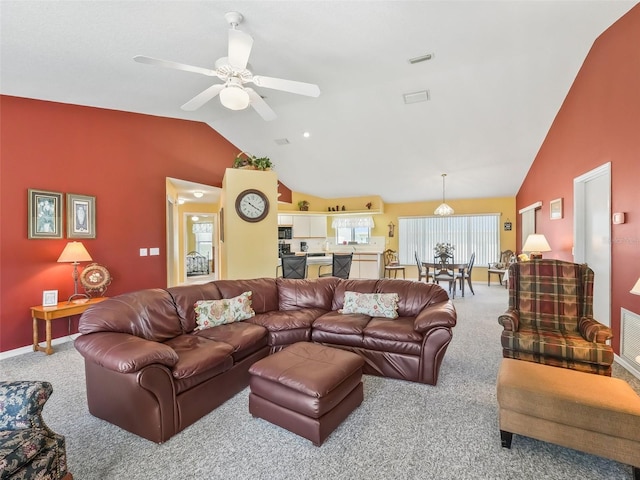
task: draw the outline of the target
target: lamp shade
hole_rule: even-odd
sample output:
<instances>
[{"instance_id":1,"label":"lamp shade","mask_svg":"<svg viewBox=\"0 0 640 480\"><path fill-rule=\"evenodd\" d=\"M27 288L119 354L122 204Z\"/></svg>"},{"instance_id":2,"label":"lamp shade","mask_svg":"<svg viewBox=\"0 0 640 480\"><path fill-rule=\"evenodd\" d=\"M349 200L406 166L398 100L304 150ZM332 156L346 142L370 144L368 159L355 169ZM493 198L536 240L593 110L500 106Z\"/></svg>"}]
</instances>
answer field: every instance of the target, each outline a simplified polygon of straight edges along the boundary
<instances>
[{"instance_id":1,"label":"lamp shade","mask_svg":"<svg viewBox=\"0 0 640 480\"><path fill-rule=\"evenodd\" d=\"M630 293L637 295L640 295L640 277L638 280L630 291Z\"/></svg>"},{"instance_id":2,"label":"lamp shade","mask_svg":"<svg viewBox=\"0 0 640 480\"><path fill-rule=\"evenodd\" d=\"M530 234L527 238L523 247L522 248L523 251L540 253L541 252L545 252L552 251L544 235L540 234Z\"/></svg>"},{"instance_id":3,"label":"lamp shade","mask_svg":"<svg viewBox=\"0 0 640 480\"><path fill-rule=\"evenodd\" d=\"M248 107L249 103L249 94L241 87L231 85L224 88L219 94L222 105L231 110L242 110Z\"/></svg>"},{"instance_id":4,"label":"lamp shade","mask_svg":"<svg viewBox=\"0 0 640 480\"><path fill-rule=\"evenodd\" d=\"M74 241L68 243L65 247L57 261L58 262L71 262L69 263L77 262L92 261L92 259L88 252L84 246L81 242Z\"/></svg>"}]
</instances>

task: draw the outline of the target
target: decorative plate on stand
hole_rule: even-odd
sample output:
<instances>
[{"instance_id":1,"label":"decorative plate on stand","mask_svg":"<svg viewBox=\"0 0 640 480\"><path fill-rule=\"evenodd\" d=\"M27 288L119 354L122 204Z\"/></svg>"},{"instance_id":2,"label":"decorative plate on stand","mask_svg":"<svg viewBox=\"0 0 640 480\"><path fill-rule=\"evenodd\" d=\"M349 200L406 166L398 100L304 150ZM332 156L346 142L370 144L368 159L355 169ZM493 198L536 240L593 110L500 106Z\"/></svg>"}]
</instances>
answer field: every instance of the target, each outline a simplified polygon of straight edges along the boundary
<instances>
[{"instance_id":1,"label":"decorative plate on stand","mask_svg":"<svg viewBox=\"0 0 640 480\"><path fill-rule=\"evenodd\" d=\"M103 266L96 263L92 263L85 267L80 275L79 279L88 295L98 294L98 296L102 296L111 282L111 276L108 270Z\"/></svg>"}]
</instances>

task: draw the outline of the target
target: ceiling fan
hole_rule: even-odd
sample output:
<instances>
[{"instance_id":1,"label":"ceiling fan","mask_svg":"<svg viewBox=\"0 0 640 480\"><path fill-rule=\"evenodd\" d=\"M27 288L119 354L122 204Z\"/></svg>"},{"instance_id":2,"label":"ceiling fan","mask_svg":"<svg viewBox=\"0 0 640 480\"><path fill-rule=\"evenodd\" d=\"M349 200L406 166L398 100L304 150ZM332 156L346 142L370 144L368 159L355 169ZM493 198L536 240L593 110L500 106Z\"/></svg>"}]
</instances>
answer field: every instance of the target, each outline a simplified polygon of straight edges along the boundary
<instances>
[{"instance_id":1,"label":"ceiling fan","mask_svg":"<svg viewBox=\"0 0 640 480\"><path fill-rule=\"evenodd\" d=\"M254 75L249 69L248 62L254 39L249 35L237 29L238 25L242 22L243 16L237 12L227 12L224 17L230 26L228 40L228 56L220 58L215 62L215 69L209 69L140 55L133 58L136 62L176 69L220 78L224 83L215 84L203 91L181 106L182 110L191 111L196 110L215 97L219 95L222 105L231 110L242 110L251 105L254 109L263 119L268 121L276 118L276 114L257 92L249 87L244 87L247 82L258 86L317 98L320 94L320 88L314 84L263 76Z\"/></svg>"}]
</instances>

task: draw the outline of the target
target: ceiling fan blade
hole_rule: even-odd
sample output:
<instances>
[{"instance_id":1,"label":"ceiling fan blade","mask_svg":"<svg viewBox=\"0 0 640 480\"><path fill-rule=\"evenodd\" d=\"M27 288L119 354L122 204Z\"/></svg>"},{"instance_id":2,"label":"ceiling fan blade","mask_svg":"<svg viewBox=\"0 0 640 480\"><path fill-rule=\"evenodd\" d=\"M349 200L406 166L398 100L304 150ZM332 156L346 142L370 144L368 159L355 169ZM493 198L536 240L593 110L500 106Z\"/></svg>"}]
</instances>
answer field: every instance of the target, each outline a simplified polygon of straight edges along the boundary
<instances>
[{"instance_id":1,"label":"ceiling fan blade","mask_svg":"<svg viewBox=\"0 0 640 480\"><path fill-rule=\"evenodd\" d=\"M249 95L250 100L250 104L254 109L265 121L269 121L273 120L278 117L276 114L262 98L257 92L250 88L244 88Z\"/></svg>"},{"instance_id":2,"label":"ceiling fan blade","mask_svg":"<svg viewBox=\"0 0 640 480\"><path fill-rule=\"evenodd\" d=\"M196 110L219 94L221 90L225 87L225 84L215 84L208 88L193 98L180 107L186 111L192 111Z\"/></svg>"},{"instance_id":3,"label":"ceiling fan blade","mask_svg":"<svg viewBox=\"0 0 640 480\"><path fill-rule=\"evenodd\" d=\"M285 91L292 93L314 97L318 97L320 94L320 90L317 85L308 83L263 76L253 76L252 82L256 85L262 87Z\"/></svg>"},{"instance_id":4,"label":"ceiling fan blade","mask_svg":"<svg viewBox=\"0 0 640 480\"><path fill-rule=\"evenodd\" d=\"M135 62L158 66L201 74L209 76L216 76L215 70L208 69L189 65L175 62L171 61L163 60L145 56L138 55L133 58Z\"/></svg>"},{"instance_id":5,"label":"ceiling fan blade","mask_svg":"<svg viewBox=\"0 0 640 480\"><path fill-rule=\"evenodd\" d=\"M246 68L253 44L253 38L249 35L239 30L233 29L229 29L228 46L228 61L232 66L242 70Z\"/></svg>"}]
</instances>

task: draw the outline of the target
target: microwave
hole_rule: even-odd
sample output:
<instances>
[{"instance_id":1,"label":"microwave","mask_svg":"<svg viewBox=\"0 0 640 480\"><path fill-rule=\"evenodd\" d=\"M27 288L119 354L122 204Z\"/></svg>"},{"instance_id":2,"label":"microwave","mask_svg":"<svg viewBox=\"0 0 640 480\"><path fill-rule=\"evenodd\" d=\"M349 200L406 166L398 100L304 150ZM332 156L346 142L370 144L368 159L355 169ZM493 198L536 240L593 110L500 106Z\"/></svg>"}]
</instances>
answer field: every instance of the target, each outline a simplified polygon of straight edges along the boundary
<instances>
[{"instance_id":1,"label":"microwave","mask_svg":"<svg viewBox=\"0 0 640 480\"><path fill-rule=\"evenodd\" d=\"M292 227L284 227L280 226L282 227L278 227L278 238L279 240L283 240L292 239Z\"/></svg>"}]
</instances>

